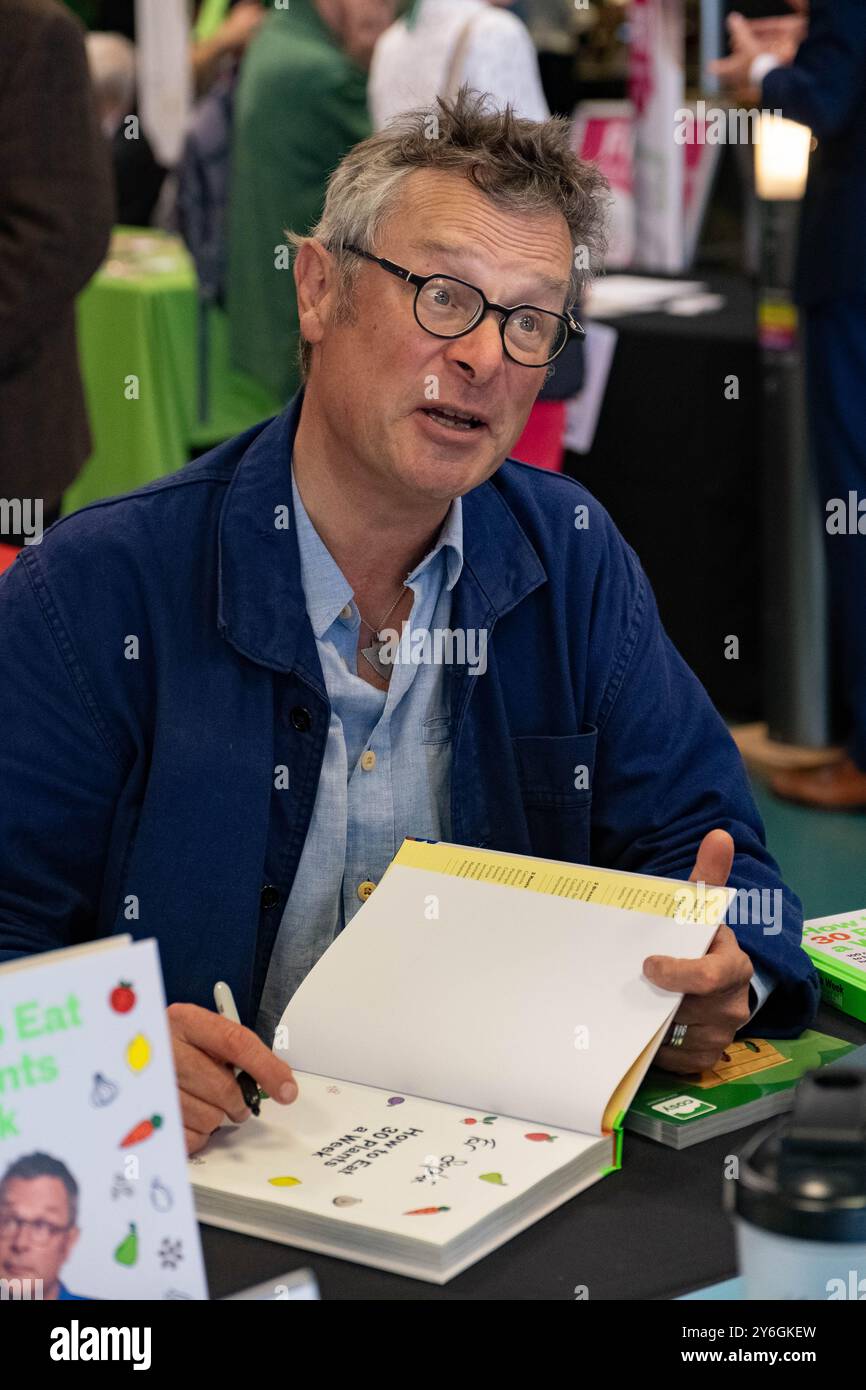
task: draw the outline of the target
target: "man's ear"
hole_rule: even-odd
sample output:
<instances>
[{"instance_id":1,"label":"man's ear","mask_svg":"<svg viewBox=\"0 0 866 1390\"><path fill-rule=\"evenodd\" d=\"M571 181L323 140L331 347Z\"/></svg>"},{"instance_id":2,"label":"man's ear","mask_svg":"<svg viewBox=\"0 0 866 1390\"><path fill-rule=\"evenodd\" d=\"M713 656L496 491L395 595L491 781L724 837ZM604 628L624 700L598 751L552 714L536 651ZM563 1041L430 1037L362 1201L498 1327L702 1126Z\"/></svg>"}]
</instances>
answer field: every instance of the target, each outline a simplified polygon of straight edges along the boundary
<instances>
[{"instance_id":1,"label":"man's ear","mask_svg":"<svg viewBox=\"0 0 866 1390\"><path fill-rule=\"evenodd\" d=\"M299 322L302 335L311 344L320 343L333 312L336 285L334 260L329 251L319 242L309 237L300 246L295 257L293 269L295 283Z\"/></svg>"}]
</instances>

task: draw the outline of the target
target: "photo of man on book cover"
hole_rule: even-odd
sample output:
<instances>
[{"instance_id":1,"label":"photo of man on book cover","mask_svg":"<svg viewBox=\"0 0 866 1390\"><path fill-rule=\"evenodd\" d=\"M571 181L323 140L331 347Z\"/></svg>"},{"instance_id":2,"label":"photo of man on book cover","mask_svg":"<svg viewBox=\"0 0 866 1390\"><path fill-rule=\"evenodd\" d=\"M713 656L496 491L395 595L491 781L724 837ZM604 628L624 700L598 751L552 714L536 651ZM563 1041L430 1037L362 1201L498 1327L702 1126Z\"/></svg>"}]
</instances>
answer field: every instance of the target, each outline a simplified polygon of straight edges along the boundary
<instances>
[{"instance_id":1,"label":"photo of man on book cover","mask_svg":"<svg viewBox=\"0 0 866 1390\"><path fill-rule=\"evenodd\" d=\"M13 1288L19 1297L82 1302L86 1296L73 1293L62 1282L60 1275L81 1234L77 1224L79 1188L65 1163L47 1154L37 1152L20 1157L8 1166L0 1182L0 1281L4 1290Z\"/></svg>"}]
</instances>

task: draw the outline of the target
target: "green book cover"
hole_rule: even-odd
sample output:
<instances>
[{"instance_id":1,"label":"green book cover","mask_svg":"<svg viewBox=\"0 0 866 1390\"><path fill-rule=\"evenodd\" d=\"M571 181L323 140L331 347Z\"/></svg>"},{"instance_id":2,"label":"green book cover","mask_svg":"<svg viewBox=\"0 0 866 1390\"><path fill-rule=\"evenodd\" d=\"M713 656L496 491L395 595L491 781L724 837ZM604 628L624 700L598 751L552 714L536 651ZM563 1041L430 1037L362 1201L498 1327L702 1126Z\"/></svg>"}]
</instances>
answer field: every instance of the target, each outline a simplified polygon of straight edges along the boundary
<instances>
[{"instance_id":1,"label":"green book cover","mask_svg":"<svg viewBox=\"0 0 866 1390\"><path fill-rule=\"evenodd\" d=\"M626 1116L625 1128L680 1148L782 1112L791 1102L790 1092L805 1073L842 1057L854 1050L854 1044L808 1029L797 1039L740 1038L731 1044L713 1068L692 1076L679 1076L651 1067Z\"/></svg>"},{"instance_id":2,"label":"green book cover","mask_svg":"<svg viewBox=\"0 0 866 1390\"><path fill-rule=\"evenodd\" d=\"M803 931L803 946L818 971L824 1001L862 1021L866 1021L866 909L805 921Z\"/></svg>"}]
</instances>

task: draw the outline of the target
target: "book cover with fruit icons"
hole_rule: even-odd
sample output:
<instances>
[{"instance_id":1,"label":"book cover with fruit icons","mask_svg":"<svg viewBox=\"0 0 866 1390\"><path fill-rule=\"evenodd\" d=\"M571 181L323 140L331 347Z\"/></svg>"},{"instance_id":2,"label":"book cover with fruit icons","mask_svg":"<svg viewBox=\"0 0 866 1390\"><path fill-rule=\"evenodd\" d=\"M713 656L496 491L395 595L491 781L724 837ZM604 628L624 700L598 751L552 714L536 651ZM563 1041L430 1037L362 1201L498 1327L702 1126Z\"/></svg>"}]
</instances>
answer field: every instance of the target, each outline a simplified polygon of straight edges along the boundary
<instances>
[{"instance_id":1,"label":"book cover with fruit icons","mask_svg":"<svg viewBox=\"0 0 866 1390\"><path fill-rule=\"evenodd\" d=\"M0 967L0 1279L7 1298L26 1300L203 1299L208 1294L190 1185L156 942L117 937L89 946L40 955Z\"/></svg>"}]
</instances>

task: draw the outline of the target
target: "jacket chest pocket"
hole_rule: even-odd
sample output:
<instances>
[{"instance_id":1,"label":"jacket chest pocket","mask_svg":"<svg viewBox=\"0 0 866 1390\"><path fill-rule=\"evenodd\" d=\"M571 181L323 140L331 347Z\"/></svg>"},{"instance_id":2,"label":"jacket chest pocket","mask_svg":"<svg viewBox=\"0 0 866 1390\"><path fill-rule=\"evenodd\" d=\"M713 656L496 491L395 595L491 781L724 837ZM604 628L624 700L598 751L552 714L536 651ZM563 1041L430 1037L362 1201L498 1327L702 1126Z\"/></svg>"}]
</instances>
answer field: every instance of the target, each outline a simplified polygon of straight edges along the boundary
<instances>
[{"instance_id":1,"label":"jacket chest pocket","mask_svg":"<svg viewBox=\"0 0 866 1390\"><path fill-rule=\"evenodd\" d=\"M582 733L556 736L520 736L512 739L522 800L534 854L571 862L589 863L592 788L598 731L590 725Z\"/></svg>"}]
</instances>

